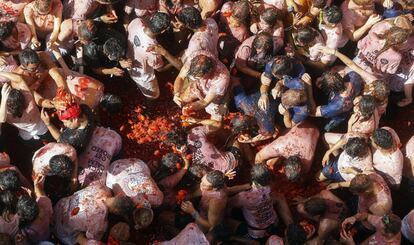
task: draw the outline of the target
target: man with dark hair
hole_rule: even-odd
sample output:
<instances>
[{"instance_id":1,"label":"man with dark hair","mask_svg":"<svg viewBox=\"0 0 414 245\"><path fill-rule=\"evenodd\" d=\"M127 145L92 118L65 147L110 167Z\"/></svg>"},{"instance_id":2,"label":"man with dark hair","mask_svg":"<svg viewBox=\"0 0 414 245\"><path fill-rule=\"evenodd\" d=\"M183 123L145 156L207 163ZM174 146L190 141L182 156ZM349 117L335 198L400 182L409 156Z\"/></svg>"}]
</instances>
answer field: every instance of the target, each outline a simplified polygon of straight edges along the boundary
<instances>
[{"instance_id":1,"label":"man with dark hair","mask_svg":"<svg viewBox=\"0 0 414 245\"><path fill-rule=\"evenodd\" d=\"M32 221L36 219L36 218L39 214L39 208L35 200L29 196L21 196L18 201L16 206L17 214L19 215L20 219L20 227L29 225Z\"/></svg>"},{"instance_id":2,"label":"man with dark hair","mask_svg":"<svg viewBox=\"0 0 414 245\"><path fill-rule=\"evenodd\" d=\"M260 241L264 241L268 237L274 233L279 223L277 215L278 213L281 217L286 226L294 222L288 206L283 194L274 193L272 190L271 185L272 174L265 164L257 164L252 167L251 172L252 185L250 190L243 191L230 198L228 202L230 207L241 208L246 222L239 224L237 230L238 232L247 231L248 236L253 239ZM237 234L241 236L246 234ZM276 210L274 209L274 205L276 206Z\"/></svg>"},{"instance_id":3,"label":"man with dark hair","mask_svg":"<svg viewBox=\"0 0 414 245\"><path fill-rule=\"evenodd\" d=\"M298 201L297 209L298 213L308 219L318 222L317 236L312 239L311 241L317 244L323 244L333 233L339 229L342 221L347 215L347 209L343 201L337 197L332 193L328 190L323 190L318 194L306 199L296 198L297 203Z\"/></svg>"},{"instance_id":4,"label":"man with dark hair","mask_svg":"<svg viewBox=\"0 0 414 245\"><path fill-rule=\"evenodd\" d=\"M28 47L30 43L31 39L31 33L29 27L25 24L20 22L16 23L11 21L5 22L0 23L0 42L4 48L10 51L15 51L22 50Z\"/></svg>"},{"instance_id":5,"label":"man with dark hair","mask_svg":"<svg viewBox=\"0 0 414 245\"><path fill-rule=\"evenodd\" d=\"M373 166L376 171L384 178L391 187L398 187L401 183L404 160L404 157L400 149L399 149L391 132L384 128L380 128L375 130L371 138L371 143L374 148L373 157Z\"/></svg>"},{"instance_id":6,"label":"man with dark hair","mask_svg":"<svg viewBox=\"0 0 414 245\"><path fill-rule=\"evenodd\" d=\"M18 172L10 169L5 169L7 170L2 170L0 173L0 189L3 191L9 190L14 191L16 191L20 189L21 185Z\"/></svg>"}]
</instances>

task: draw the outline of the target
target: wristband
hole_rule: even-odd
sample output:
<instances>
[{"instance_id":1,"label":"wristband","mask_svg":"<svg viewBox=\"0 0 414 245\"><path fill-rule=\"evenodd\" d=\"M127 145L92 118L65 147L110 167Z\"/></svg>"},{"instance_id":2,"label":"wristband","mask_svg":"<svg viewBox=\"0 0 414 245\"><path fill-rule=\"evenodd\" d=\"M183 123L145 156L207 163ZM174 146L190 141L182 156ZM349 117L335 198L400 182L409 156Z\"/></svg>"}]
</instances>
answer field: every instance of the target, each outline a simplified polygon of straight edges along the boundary
<instances>
[{"instance_id":1,"label":"wristband","mask_svg":"<svg viewBox=\"0 0 414 245\"><path fill-rule=\"evenodd\" d=\"M266 95L267 97L267 92L261 92L261 95Z\"/></svg>"},{"instance_id":2,"label":"wristband","mask_svg":"<svg viewBox=\"0 0 414 245\"><path fill-rule=\"evenodd\" d=\"M100 16L95 18L94 17L93 21L100 22L102 22L102 20Z\"/></svg>"},{"instance_id":3,"label":"wristband","mask_svg":"<svg viewBox=\"0 0 414 245\"><path fill-rule=\"evenodd\" d=\"M196 211L194 211L191 215L193 218L194 219L196 220L199 215L200 214Z\"/></svg>"}]
</instances>

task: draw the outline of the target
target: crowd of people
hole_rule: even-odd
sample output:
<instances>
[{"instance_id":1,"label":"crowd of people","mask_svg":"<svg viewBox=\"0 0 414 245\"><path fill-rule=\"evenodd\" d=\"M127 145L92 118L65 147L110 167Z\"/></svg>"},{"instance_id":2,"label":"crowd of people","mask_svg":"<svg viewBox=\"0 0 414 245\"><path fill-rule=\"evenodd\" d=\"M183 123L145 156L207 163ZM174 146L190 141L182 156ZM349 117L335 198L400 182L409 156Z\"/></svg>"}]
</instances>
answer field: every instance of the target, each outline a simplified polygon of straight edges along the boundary
<instances>
[{"instance_id":1,"label":"crowd of people","mask_svg":"<svg viewBox=\"0 0 414 245\"><path fill-rule=\"evenodd\" d=\"M235 244L299 245L306 244L358 244L381 245L414 244L414 136L403 146L396 131L382 123L381 117L393 119L393 110L411 105L414 80L414 1L407 0L126 0L0 0L0 125L18 129L0 136L0 244L171 244L184 245ZM170 96L181 114L180 121L161 138L168 151L148 162L123 154L124 135L117 129L103 124L101 111L116 116L124 107L120 94L106 92L107 83L118 77L132 80L137 89L134 96L146 98L143 103L157 107L161 96ZM287 198L276 183L294 183L299 186L316 185L321 187L317 193ZM164 91L165 71L174 76L171 91ZM28 150L22 153L10 151L9 143L16 141ZM30 154L31 162L17 163L15 154ZM402 206L412 211L398 214L394 211ZM136 239L155 230L151 239ZM396 202L394 196L402 193L403 201ZM20 169L23 165L31 169L31 173ZM323 161L314 161L318 152ZM136 144L137 153L142 145Z\"/></svg>"}]
</instances>

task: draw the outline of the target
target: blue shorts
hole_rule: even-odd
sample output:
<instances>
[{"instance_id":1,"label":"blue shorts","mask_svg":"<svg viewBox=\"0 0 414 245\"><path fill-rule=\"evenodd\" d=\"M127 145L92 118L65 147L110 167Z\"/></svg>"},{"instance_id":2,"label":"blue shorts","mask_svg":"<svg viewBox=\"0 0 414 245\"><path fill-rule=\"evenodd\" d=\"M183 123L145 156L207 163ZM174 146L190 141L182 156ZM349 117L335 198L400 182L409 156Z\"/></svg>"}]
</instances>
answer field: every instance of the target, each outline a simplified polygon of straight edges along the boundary
<instances>
[{"instance_id":1,"label":"blue shorts","mask_svg":"<svg viewBox=\"0 0 414 245\"><path fill-rule=\"evenodd\" d=\"M333 159L334 160L329 161L327 165L323 167L322 172L322 173L327 179L332 180L336 182L343 182L345 181L339 172L337 164L338 164L338 160L339 156L338 156Z\"/></svg>"}]
</instances>

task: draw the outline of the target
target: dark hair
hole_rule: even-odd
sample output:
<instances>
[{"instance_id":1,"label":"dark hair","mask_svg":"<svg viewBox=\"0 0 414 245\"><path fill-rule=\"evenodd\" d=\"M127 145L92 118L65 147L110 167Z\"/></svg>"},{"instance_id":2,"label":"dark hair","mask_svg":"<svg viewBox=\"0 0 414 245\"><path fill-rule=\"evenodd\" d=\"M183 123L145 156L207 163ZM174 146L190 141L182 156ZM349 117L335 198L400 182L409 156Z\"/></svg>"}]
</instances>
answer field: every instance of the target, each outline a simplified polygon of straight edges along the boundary
<instances>
[{"instance_id":1,"label":"dark hair","mask_svg":"<svg viewBox=\"0 0 414 245\"><path fill-rule=\"evenodd\" d=\"M0 172L0 187L3 191L8 190L13 191L17 191L20 189L21 185L18 172L14 170L8 169L5 170Z\"/></svg>"},{"instance_id":2,"label":"dark hair","mask_svg":"<svg viewBox=\"0 0 414 245\"><path fill-rule=\"evenodd\" d=\"M361 114L364 119L369 119L373 114L376 108L376 105L374 97L370 95L363 95L359 103L358 107Z\"/></svg>"},{"instance_id":3,"label":"dark hair","mask_svg":"<svg viewBox=\"0 0 414 245\"><path fill-rule=\"evenodd\" d=\"M73 166L74 164L72 160L67 156L62 154L58 155L56 155L52 157L49 161L50 172L52 175L56 175L62 177L68 177L71 175Z\"/></svg>"},{"instance_id":4,"label":"dark hair","mask_svg":"<svg viewBox=\"0 0 414 245\"><path fill-rule=\"evenodd\" d=\"M9 190L5 190L0 192L0 202L1 214L4 219L8 221L9 221L8 215L15 214L16 212L17 197L15 193Z\"/></svg>"},{"instance_id":5,"label":"dark hair","mask_svg":"<svg viewBox=\"0 0 414 245\"><path fill-rule=\"evenodd\" d=\"M21 51L18 55L19 60L20 64L26 66L30 64L36 64L40 63L40 60L38 54L33 50L29 48L25 48L25 49Z\"/></svg>"},{"instance_id":6,"label":"dark hair","mask_svg":"<svg viewBox=\"0 0 414 245\"><path fill-rule=\"evenodd\" d=\"M334 5L329 7L325 10L323 11L324 15L325 13L326 19L329 23L336 24L341 22L342 18L342 12L340 8L338 6Z\"/></svg>"},{"instance_id":7,"label":"dark hair","mask_svg":"<svg viewBox=\"0 0 414 245\"><path fill-rule=\"evenodd\" d=\"M101 98L100 105L104 108L110 113L114 114L120 112L120 111L122 108L122 102L120 98L120 97L117 96L112 94L103 94L105 95Z\"/></svg>"},{"instance_id":8,"label":"dark hair","mask_svg":"<svg viewBox=\"0 0 414 245\"><path fill-rule=\"evenodd\" d=\"M86 21L82 21L78 28L78 36L86 40L91 40L96 36L98 29L93 20L84 20Z\"/></svg>"},{"instance_id":9,"label":"dark hair","mask_svg":"<svg viewBox=\"0 0 414 245\"><path fill-rule=\"evenodd\" d=\"M170 171L171 172L173 172L176 168L176 164L178 163L182 164L183 162L182 158L179 156L173 153L168 153L163 156L161 161L162 165L162 167L164 167Z\"/></svg>"},{"instance_id":10,"label":"dark hair","mask_svg":"<svg viewBox=\"0 0 414 245\"><path fill-rule=\"evenodd\" d=\"M148 26L152 33L153 32L155 34L159 34L161 33L170 27L170 23L171 21L169 16L167 13L159 12L155 12L150 18L148 22Z\"/></svg>"},{"instance_id":11,"label":"dark hair","mask_svg":"<svg viewBox=\"0 0 414 245\"><path fill-rule=\"evenodd\" d=\"M190 177L188 178L195 180L195 182L199 181L203 176L205 174L212 170L207 166L199 164L192 164L189 169L187 173Z\"/></svg>"},{"instance_id":12,"label":"dark hair","mask_svg":"<svg viewBox=\"0 0 414 245\"><path fill-rule=\"evenodd\" d=\"M344 147L345 152L351 157L354 158L360 158L366 156L369 150L369 149L368 145L364 138L357 137L353 137L348 140Z\"/></svg>"},{"instance_id":13,"label":"dark hair","mask_svg":"<svg viewBox=\"0 0 414 245\"><path fill-rule=\"evenodd\" d=\"M288 75L293 69L293 63L291 59L289 57L285 56L276 56L273 61L272 63L271 70L273 75Z\"/></svg>"},{"instance_id":14,"label":"dark hair","mask_svg":"<svg viewBox=\"0 0 414 245\"><path fill-rule=\"evenodd\" d=\"M251 172L251 176L252 182L258 184L262 186L266 186L270 184L272 178L272 174L265 164L255 164L252 168L250 174Z\"/></svg>"},{"instance_id":15,"label":"dark hair","mask_svg":"<svg viewBox=\"0 0 414 245\"><path fill-rule=\"evenodd\" d=\"M134 205L130 198L126 196L118 196L118 195L114 197L114 199L113 204L111 212L116 215L118 216L125 217L129 217L131 214L134 208Z\"/></svg>"},{"instance_id":16,"label":"dark hair","mask_svg":"<svg viewBox=\"0 0 414 245\"><path fill-rule=\"evenodd\" d=\"M7 108L7 110L13 117L20 118L22 117L24 110L26 107L25 98L23 94L20 90L15 89L11 89L11 90L6 102Z\"/></svg>"},{"instance_id":17,"label":"dark hair","mask_svg":"<svg viewBox=\"0 0 414 245\"><path fill-rule=\"evenodd\" d=\"M387 214L383 216L384 229L386 233L393 234L398 234L401 230L402 223L401 220L397 215L393 214Z\"/></svg>"},{"instance_id":18,"label":"dark hair","mask_svg":"<svg viewBox=\"0 0 414 245\"><path fill-rule=\"evenodd\" d=\"M232 133L236 134L249 133L253 128L254 120L252 117L243 115L244 116L237 116L231 119L230 124L230 126Z\"/></svg>"},{"instance_id":19,"label":"dark hair","mask_svg":"<svg viewBox=\"0 0 414 245\"><path fill-rule=\"evenodd\" d=\"M254 39L252 45L255 50L260 49L266 50L265 51L265 53L270 54L274 53L273 52L273 40L272 36L268 33L264 32L257 34Z\"/></svg>"},{"instance_id":20,"label":"dark hair","mask_svg":"<svg viewBox=\"0 0 414 245\"><path fill-rule=\"evenodd\" d=\"M111 60L119 60L125 55L126 47L122 40L115 38L110 38L104 43L103 48L103 50L106 56Z\"/></svg>"},{"instance_id":21,"label":"dark hair","mask_svg":"<svg viewBox=\"0 0 414 245\"><path fill-rule=\"evenodd\" d=\"M267 8L267 9L263 11L263 12L260 16L268 25L273 26L275 25L278 19L277 10L274 8Z\"/></svg>"},{"instance_id":22,"label":"dark hair","mask_svg":"<svg viewBox=\"0 0 414 245\"><path fill-rule=\"evenodd\" d=\"M224 187L226 179L225 175L220 171L216 170L211 170L213 171L208 172L206 176L206 179L211 183L213 188L218 189L220 189Z\"/></svg>"},{"instance_id":23,"label":"dark hair","mask_svg":"<svg viewBox=\"0 0 414 245\"><path fill-rule=\"evenodd\" d=\"M371 95L375 98L376 102L382 102L387 99L390 93L390 89L389 84L387 81L383 80L376 80L372 82L373 92L372 90Z\"/></svg>"},{"instance_id":24,"label":"dark hair","mask_svg":"<svg viewBox=\"0 0 414 245\"><path fill-rule=\"evenodd\" d=\"M17 204L17 214L19 215L20 219L20 226L23 227L27 226L35 220L39 214L39 208L37 202L32 198L28 196L21 196L18 201Z\"/></svg>"},{"instance_id":25,"label":"dark hair","mask_svg":"<svg viewBox=\"0 0 414 245\"><path fill-rule=\"evenodd\" d=\"M320 9L324 8L327 2L327 0L312 0L312 5L315 7Z\"/></svg>"},{"instance_id":26,"label":"dark hair","mask_svg":"<svg viewBox=\"0 0 414 245\"><path fill-rule=\"evenodd\" d=\"M381 129L376 129L373 133L372 137L375 144L384 149L391 149L393 146L393 139L392 135L388 130L380 128Z\"/></svg>"},{"instance_id":27,"label":"dark hair","mask_svg":"<svg viewBox=\"0 0 414 245\"><path fill-rule=\"evenodd\" d=\"M283 93L281 99L281 103L285 106L289 107L298 106L306 102L307 97L305 91L301 89L289 89Z\"/></svg>"},{"instance_id":28,"label":"dark hair","mask_svg":"<svg viewBox=\"0 0 414 245\"><path fill-rule=\"evenodd\" d=\"M200 11L195 8L196 7L188 6L190 7L185 7L180 11L178 13L177 17L179 21L183 22L186 27L192 29L197 29L203 26L203 20L201 16Z\"/></svg>"},{"instance_id":29,"label":"dark hair","mask_svg":"<svg viewBox=\"0 0 414 245\"><path fill-rule=\"evenodd\" d=\"M215 67L215 63L213 59L207 56L203 55L198 55L191 60L191 64L189 70L188 75L197 76L195 77L203 76L207 74L212 71Z\"/></svg>"},{"instance_id":30,"label":"dark hair","mask_svg":"<svg viewBox=\"0 0 414 245\"><path fill-rule=\"evenodd\" d=\"M102 50L102 46L99 45L94 42L91 42L83 46L83 52L86 57L91 60L99 60L99 57Z\"/></svg>"},{"instance_id":31,"label":"dark hair","mask_svg":"<svg viewBox=\"0 0 414 245\"><path fill-rule=\"evenodd\" d=\"M321 89L326 95L330 95L332 93L340 93L344 91L345 89L344 81L340 74L336 72L332 72L328 71L322 74L321 79Z\"/></svg>"},{"instance_id":32,"label":"dark hair","mask_svg":"<svg viewBox=\"0 0 414 245\"><path fill-rule=\"evenodd\" d=\"M169 132L165 135L166 137L166 143L170 145L174 145L178 147L179 147L183 146L187 144L187 129L185 128L179 127L181 128L177 128L170 132Z\"/></svg>"},{"instance_id":33,"label":"dark hair","mask_svg":"<svg viewBox=\"0 0 414 245\"><path fill-rule=\"evenodd\" d=\"M220 223L216 225L210 230L210 232L216 241L220 241L224 242L228 241L232 234L232 232L229 226L223 223Z\"/></svg>"},{"instance_id":34,"label":"dark hair","mask_svg":"<svg viewBox=\"0 0 414 245\"><path fill-rule=\"evenodd\" d=\"M296 223L292 223L287 226L286 234L287 244L290 245L302 245L306 243L307 239L307 235L303 227L300 225Z\"/></svg>"},{"instance_id":35,"label":"dark hair","mask_svg":"<svg viewBox=\"0 0 414 245\"><path fill-rule=\"evenodd\" d=\"M301 177L302 169L302 162L299 156L289 156L288 158L284 160L284 170L286 178L290 181L296 181Z\"/></svg>"},{"instance_id":36,"label":"dark hair","mask_svg":"<svg viewBox=\"0 0 414 245\"><path fill-rule=\"evenodd\" d=\"M299 29L297 32L297 40L301 42L301 43L308 44L312 42L315 38L316 36L316 32L310 27L306 27Z\"/></svg>"},{"instance_id":37,"label":"dark hair","mask_svg":"<svg viewBox=\"0 0 414 245\"><path fill-rule=\"evenodd\" d=\"M250 9L249 4L247 1L241 0L234 3L232 9L232 17L233 17L241 22L247 22L248 19L250 15Z\"/></svg>"},{"instance_id":38,"label":"dark hair","mask_svg":"<svg viewBox=\"0 0 414 245\"><path fill-rule=\"evenodd\" d=\"M350 185L349 190L354 193L362 193L368 190L374 184L369 176L370 175L362 174L357 174L351 181Z\"/></svg>"},{"instance_id":39,"label":"dark hair","mask_svg":"<svg viewBox=\"0 0 414 245\"><path fill-rule=\"evenodd\" d=\"M3 40L11 35L13 29L16 25L16 23L12 21L7 21L5 22L0 22L0 40Z\"/></svg>"},{"instance_id":40,"label":"dark hair","mask_svg":"<svg viewBox=\"0 0 414 245\"><path fill-rule=\"evenodd\" d=\"M140 208L134 209L133 214L133 220L135 224L139 224L138 223L142 224L142 219L149 215L150 216L153 218L150 221L150 223L144 224L143 224L144 226L139 228L144 228L148 226L152 223L154 214L151 208L149 208L143 207L145 208Z\"/></svg>"},{"instance_id":41,"label":"dark hair","mask_svg":"<svg viewBox=\"0 0 414 245\"><path fill-rule=\"evenodd\" d=\"M313 197L309 199L304 203L304 210L309 214L312 216L314 216L321 215L325 213L327 209L327 205L324 199L317 197Z\"/></svg>"}]
</instances>

